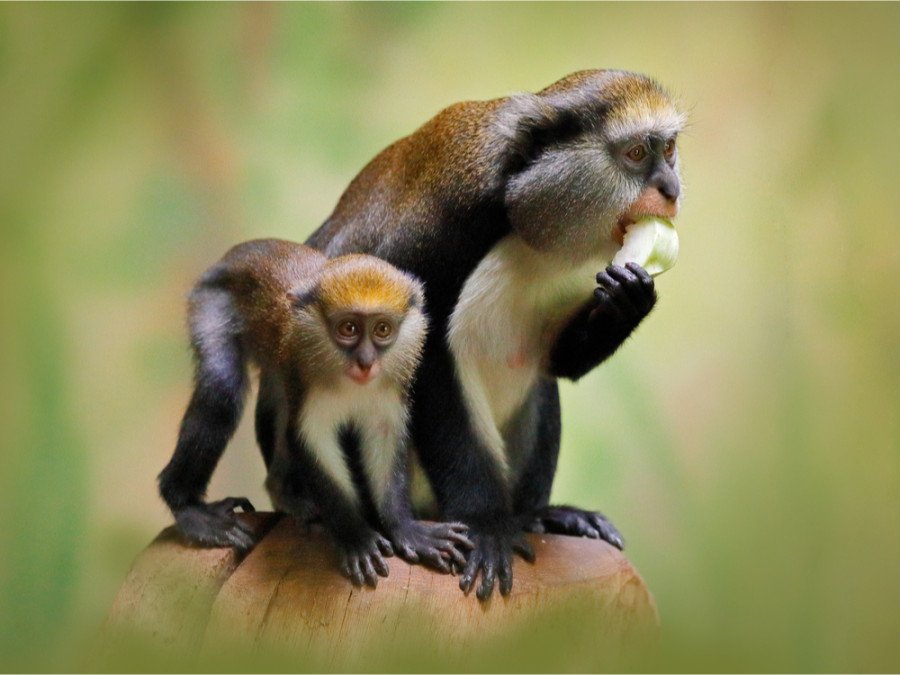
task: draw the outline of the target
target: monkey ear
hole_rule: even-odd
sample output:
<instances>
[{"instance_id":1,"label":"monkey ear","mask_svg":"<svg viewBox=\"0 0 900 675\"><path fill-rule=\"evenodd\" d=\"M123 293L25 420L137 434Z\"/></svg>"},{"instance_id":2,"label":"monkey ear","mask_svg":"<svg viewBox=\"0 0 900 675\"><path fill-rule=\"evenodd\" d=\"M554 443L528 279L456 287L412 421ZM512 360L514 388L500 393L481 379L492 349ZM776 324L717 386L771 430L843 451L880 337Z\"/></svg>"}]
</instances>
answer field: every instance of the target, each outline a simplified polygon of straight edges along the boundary
<instances>
[{"instance_id":1,"label":"monkey ear","mask_svg":"<svg viewBox=\"0 0 900 675\"><path fill-rule=\"evenodd\" d=\"M292 307L296 309L301 309L308 306L317 300L318 285L315 282L311 281L307 283L300 283L288 292Z\"/></svg>"},{"instance_id":2,"label":"monkey ear","mask_svg":"<svg viewBox=\"0 0 900 675\"><path fill-rule=\"evenodd\" d=\"M519 172L532 162L542 148L579 133L578 119L571 101L527 93L511 95L497 112L495 127L501 138L504 147L501 153L502 173L507 175Z\"/></svg>"}]
</instances>

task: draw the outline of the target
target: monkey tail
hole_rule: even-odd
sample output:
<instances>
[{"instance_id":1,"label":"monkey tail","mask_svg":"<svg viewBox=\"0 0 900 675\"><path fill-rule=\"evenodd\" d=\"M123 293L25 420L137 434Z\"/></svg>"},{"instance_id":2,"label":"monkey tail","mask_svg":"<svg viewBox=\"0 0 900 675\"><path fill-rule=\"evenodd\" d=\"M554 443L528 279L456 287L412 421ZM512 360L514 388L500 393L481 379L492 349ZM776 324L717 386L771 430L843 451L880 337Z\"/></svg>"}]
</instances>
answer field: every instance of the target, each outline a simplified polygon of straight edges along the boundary
<instances>
[{"instance_id":1,"label":"monkey tail","mask_svg":"<svg viewBox=\"0 0 900 675\"><path fill-rule=\"evenodd\" d=\"M248 379L246 359L242 342L242 326L232 295L211 278L204 278L191 293L189 300L189 322L191 342L195 361L194 390L181 424L175 451L171 460L159 476L160 495L173 511L201 502L213 472L240 420L243 411Z\"/></svg>"}]
</instances>

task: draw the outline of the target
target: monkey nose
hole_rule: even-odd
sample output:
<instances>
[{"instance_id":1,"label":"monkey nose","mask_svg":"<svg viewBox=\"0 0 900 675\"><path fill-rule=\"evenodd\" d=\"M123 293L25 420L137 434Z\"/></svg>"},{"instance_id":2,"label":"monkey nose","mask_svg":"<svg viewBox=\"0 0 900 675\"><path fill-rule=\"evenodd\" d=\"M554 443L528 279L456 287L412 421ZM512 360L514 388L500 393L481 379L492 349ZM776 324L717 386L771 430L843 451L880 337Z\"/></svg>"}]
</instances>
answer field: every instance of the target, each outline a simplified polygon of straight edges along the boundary
<instances>
[{"instance_id":1,"label":"monkey nose","mask_svg":"<svg viewBox=\"0 0 900 675\"><path fill-rule=\"evenodd\" d=\"M661 195L669 202L675 202L680 195L680 182L675 174L667 173L658 178L655 182L655 186Z\"/></svg>"}]
</instances>

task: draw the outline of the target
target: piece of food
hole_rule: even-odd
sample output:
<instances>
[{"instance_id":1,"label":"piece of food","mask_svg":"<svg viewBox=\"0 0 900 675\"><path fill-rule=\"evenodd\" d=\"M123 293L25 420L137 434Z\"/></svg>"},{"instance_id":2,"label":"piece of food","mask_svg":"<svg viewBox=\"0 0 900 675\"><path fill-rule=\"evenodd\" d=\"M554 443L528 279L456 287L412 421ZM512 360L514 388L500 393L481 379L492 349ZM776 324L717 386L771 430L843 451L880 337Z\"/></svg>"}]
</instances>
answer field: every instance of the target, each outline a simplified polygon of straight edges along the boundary
<instances>
[{"instance_id":1,"label":"piece of food","mask_svg":"<svg viewBox=\"0 0 900 675\"><path fill-rule=\"evenodd\" d=\"M676 230L670 221L655 217L647 217L627 226L622 247L612 260L612 264L621 266L628 262L634 262L640 265L652 276L658 275L674 266L678 253L678 238Z\"/></svg>"}]
</instances>

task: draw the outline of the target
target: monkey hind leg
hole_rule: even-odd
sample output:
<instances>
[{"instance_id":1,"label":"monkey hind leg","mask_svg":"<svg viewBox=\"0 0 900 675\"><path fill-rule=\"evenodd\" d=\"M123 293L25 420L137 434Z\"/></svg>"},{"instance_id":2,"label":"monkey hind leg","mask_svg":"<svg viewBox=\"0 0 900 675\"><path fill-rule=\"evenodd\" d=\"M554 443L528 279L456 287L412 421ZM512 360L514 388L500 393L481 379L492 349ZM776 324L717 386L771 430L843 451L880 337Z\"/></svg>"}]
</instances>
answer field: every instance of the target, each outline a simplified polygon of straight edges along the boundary
<instances>
[{"instance_id":1,"label":"monkey hind leg","mask_svg":"<svg viewBox=\"0 0 900 675\"><path fill-rule=\"evenodd\" d=\"M174 454L159 476L159 492L173 513L179 528L186 538L197 544L208 546L235 546L244 550L253 544L250 531L234 514L235 506L247 511L254 509L246 498L230 498L210 504L203 503L203 497L212 474L241 417L246 389L246 368L230 297L225 291L201 286L192 293L190 315L192 344L195 358L195 380L193 393L182 421Z\"/></svg>"},{"instance_id":2,"label":"monkey hind leg","mask_svg":"<svg viewBox=\"0 0 900 675\"><path fill-rule=\"evenodd\" d=\"M570 506L558 505L560 506L548 506L535 510L530 521L526 523L523 529L530 532L559 534L592 538L604 540L621 550L624 548L624 538L609 520L599 512L590 511Z\"/></svg>"}]
</instances>

